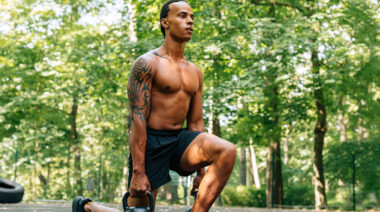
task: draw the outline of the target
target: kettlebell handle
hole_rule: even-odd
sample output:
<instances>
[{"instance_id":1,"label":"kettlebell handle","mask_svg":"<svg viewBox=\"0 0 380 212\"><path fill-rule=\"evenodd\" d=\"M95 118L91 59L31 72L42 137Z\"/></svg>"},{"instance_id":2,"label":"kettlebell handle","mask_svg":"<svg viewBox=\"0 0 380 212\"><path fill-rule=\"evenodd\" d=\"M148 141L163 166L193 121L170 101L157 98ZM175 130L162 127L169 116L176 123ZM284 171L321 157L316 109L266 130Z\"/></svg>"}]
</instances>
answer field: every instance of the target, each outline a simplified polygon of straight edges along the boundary
<instances>
[{"instance_id":1,"label":"kettlebell handle","mask_svg":"<svg viewBox=\"0 0 380 212\"><path fill-rule=\"evenodd\" d=\"M194 198L194 201L197 197L198 193L198 189L196 189L193 194Z\"/></svg>"},{"instance_id":2,"label":"kettlebell handle","mask_svg":"<svg viewBox=\"0 0 380 212\"><path fill-rule=\"evenodd\" d=\"M123 210L125 211L129 208L128 204L128 200L127 202L129 195L130 197L130 193L128 190L124 195L122 199L123 206ZM154 199L150 191L147 191L147 194L149 198L149 207L148 205L149 209L147 210L151 211L153 209L154 205Z\"/></svg>"}]
</instances>

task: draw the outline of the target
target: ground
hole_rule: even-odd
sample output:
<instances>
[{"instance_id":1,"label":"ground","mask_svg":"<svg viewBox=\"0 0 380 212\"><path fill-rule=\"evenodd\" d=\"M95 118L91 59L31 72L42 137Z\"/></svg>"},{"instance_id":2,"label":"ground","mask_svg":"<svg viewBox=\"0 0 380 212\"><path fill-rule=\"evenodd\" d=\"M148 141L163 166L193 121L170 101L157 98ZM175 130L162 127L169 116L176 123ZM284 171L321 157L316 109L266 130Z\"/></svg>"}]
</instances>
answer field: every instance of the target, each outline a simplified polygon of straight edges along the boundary
<instances>
[{"instance_id":1,"label":"ground","mask_svg":"<svg viewBox=\"0 0 380 212\"><path fill-rule=\"evenodd\" d=\"M11 204L0 204L0 211L23 212L71 212L71 202L63 201L62 202L44 203L33 203ZM209 212L277 212L303 212L301 211L307 212L311 212L315 210L287 209L276 209L254 208L239 208L217 207L213 207ZM188 207L186 206L157 206L156 212L185 212ZM116 208L121 210L121 205L115 204L106 204L100 203L106 206ZM326 210L323 212L327 212Z\"/></svg>"}]
</instances>

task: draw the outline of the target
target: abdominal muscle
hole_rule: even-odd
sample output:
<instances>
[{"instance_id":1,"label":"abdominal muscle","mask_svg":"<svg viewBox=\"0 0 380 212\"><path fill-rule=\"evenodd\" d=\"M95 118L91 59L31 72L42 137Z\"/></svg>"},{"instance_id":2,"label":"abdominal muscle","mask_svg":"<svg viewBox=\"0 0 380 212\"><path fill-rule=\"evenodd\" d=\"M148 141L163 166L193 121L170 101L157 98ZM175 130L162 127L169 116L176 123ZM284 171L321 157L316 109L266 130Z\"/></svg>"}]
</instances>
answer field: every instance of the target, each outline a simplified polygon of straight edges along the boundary
<instances>
[{"instance_id":1,"label":"abdominal muscle","mask_svg":"<svg viewBox=\"0 0 380 212\"><path fill-rule=\"evenodd\" d=\"M152 93L151 105L151 109L147 123L148 123L148 128L158 130L177 130L182 128L188 112L190 101L190 97L184 92L179 91L174 94L159 94L161 93L156 94Z\"/></svg>"}]
</instances>

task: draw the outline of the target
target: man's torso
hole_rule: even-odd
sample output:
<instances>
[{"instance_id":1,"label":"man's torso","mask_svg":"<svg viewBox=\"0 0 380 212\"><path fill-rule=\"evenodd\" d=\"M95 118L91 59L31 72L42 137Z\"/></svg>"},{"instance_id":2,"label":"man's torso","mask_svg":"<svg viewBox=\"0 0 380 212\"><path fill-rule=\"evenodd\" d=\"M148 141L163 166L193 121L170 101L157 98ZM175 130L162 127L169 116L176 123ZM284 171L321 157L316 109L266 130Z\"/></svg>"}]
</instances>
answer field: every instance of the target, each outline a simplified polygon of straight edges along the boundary
<instances>
[{"instance_id":1,"label":"man's torso","mask_svg":"<svg viewBox=\"0 0 380 212\"><path fill-rule=\"evenodd\" d=\"M191 100L200 87L200 80L195 65L185 60L182 60L175 62L166 57L159 55L155 51L147 53L153 55L154 58L152 66L156 69L152 84L152 88L150 112L148 120L148 127L152 129L161 130L174 130L182 128L183 124L185 120L190 106Z\"/></svg>"}]
</instances>

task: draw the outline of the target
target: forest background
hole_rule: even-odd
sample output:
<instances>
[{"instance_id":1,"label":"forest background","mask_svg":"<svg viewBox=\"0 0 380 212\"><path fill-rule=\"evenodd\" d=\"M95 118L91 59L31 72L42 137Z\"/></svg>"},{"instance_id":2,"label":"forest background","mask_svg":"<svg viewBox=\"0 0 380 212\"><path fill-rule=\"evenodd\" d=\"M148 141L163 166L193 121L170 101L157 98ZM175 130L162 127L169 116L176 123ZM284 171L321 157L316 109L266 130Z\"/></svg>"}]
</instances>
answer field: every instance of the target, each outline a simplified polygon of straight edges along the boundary
<instances>
[{"instance_id":1,"label":"forest background","mask_svg":"<svg viewBox=\"0 0 380 212\"><path fill-rule=\"evenodd\" d=\"M234 142L240 151L232 177L216 204L225 205L264 207L295 206L322 208L358 209L379 208L380 204L380 61L380 9L378 0L189 0L195 15L193 39L187 44L185 56L201 68L204 78L203 109L207 131ZM126 189L128 169L130 114L126 88L132 63L138 56L161 45L163 40L159 25L159 12L164 0L0 0L0 176L14 180L25 186L24 200L39 200L43 199L70 200L77 195L91 196L99 201L118 202ZM188 190L192 180L171 173L173 181L162 188L158 198L160 204L189 204Z\"/></svg>"}]
</instances>

